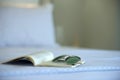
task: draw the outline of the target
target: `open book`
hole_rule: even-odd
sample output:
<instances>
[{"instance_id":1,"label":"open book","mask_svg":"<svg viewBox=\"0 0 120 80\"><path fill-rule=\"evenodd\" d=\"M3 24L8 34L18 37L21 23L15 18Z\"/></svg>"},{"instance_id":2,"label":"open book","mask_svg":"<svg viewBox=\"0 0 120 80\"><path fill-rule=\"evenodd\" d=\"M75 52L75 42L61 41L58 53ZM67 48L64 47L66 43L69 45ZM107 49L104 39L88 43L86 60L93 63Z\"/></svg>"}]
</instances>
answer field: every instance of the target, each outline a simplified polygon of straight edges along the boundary
<instances>
[{"instance_id":1,"label":"open book","mask_svg":"<svg viewBox=\"0 0 120 80\"><path fill-rule=\"evenodd\" d=\"M71 56L65 55L59 56L55 58L54 57L53 53L48 51L42 51L35 53L31 54L21 57L14 59L13 59L7 62L11 62L15 61L13 62L23 60L23 61L27 61L31 62L34 66L38 66L53 67L75 67L79 65L84 63L84 61L81 61L80 57L76 56Z\"/></svg>"}]
</instances>

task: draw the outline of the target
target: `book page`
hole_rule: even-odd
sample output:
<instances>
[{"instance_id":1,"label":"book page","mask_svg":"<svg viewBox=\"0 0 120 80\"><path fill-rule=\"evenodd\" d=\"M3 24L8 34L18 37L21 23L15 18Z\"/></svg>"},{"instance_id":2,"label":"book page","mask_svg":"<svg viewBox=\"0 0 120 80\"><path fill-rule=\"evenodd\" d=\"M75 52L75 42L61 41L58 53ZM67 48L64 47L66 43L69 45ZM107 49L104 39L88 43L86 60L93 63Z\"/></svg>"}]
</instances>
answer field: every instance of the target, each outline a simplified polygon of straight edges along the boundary
<instances>
[{"instance_id":1,"label":"book page","mask_svg":"<svg viewBox=\"0 0 120 80\"><path fill-rule=\"evenodd\" d=\"M4 64L8 63L12 63L12 64L16 62L19 62L17 63L22 62L27 62L25 61L33 62L31 63L35 66L42 64L46 62L51 61L54 59L54 56L52 52L46 51L39 51L41 52L37 52L23 56L12 59L7 61L3 62L3 64L6 63ZM22 64L25 65L25 63Z\"/></svg>"},{"instance_id":2,"label":"book page","mask_svg":"<svg viewBox=\"0 0 120 80\"><path fill-rule=\"evenodd\" d=\"M27 60L31 61L35 67L36 66L42 64L46 62L51 61L54 59L54 56L52 52L46 51L43 51L35 53L28 55L24 57L28 59Z\"/></svg>"}]
</instances>

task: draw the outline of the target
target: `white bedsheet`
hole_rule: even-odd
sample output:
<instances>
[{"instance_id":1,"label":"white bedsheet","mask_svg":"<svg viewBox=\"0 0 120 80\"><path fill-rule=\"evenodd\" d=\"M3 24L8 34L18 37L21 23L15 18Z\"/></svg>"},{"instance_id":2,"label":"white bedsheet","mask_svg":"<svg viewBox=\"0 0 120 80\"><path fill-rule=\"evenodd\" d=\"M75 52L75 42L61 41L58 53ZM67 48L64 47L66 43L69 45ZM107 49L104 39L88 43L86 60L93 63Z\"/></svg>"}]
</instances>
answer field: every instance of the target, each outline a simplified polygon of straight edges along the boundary
<instances>
[{"instance_id":1,"label":"white bedsheet","mask_svg":"<svg viewBox=\"0 0 120 80\"><path fill-rule=\"evenodd\" d=\"M120 80L120 51L112 50L103 50L85 49L67 48L0 48L0 80L27 80L25 79L33 80ZM84 60L87 62L85 64L75 68L64 68L46 67L34 67L31 65L19 65L3 64L1 63L8 60L14 58L28 54L29 54L40 51L42 50L47 50L53 52L55 56L62 55L62 54L75 55L79 56Z\"/></svg>"}]
</instances>

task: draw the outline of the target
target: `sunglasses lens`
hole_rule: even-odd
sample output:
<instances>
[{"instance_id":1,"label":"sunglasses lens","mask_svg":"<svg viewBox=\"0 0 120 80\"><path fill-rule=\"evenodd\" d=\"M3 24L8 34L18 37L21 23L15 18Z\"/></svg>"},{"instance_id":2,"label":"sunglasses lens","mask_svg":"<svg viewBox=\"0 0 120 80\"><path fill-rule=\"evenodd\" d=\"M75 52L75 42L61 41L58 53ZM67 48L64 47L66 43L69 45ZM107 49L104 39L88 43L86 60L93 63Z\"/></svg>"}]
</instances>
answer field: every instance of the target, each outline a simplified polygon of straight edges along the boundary
<instances>
[{"instance_id":1,"label":"sunglasses lens","mask_svg":"<svg viewBox=\"0 0 120 80\"><path fill-rule=\"evenodd\" d=\"M70 65L74 65L81 60L80 57L76 56L71 56L66 59L66 63Z\"/></svg>"}]
</instances>

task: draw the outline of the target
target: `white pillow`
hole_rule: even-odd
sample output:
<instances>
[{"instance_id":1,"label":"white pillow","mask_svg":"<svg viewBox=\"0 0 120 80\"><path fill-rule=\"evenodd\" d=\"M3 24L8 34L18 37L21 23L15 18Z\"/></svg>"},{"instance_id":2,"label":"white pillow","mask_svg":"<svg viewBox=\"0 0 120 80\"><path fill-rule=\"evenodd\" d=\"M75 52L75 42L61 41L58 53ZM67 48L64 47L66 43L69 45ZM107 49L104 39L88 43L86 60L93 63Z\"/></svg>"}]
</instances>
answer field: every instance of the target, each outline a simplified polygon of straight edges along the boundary
<instances>
[{"instance_id":1,"label":"white pillow","mask_svg":"<svg viewBox=\"0 0 120 80\"><path fill-rule=\"evenodd\" d=\"M23 8L7 7L0 7L0 47L9 46L48 46L52 46L56 45L54 32L53 15L52 16L53 6L50 4L48 4L48 5L37 8Z\"/></svg>"}]
</instances>

